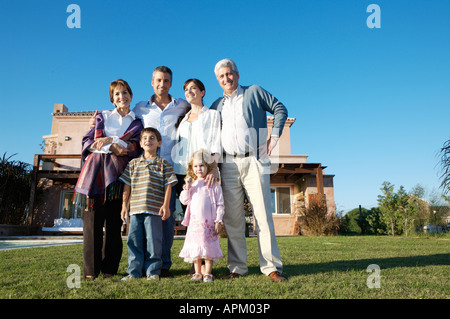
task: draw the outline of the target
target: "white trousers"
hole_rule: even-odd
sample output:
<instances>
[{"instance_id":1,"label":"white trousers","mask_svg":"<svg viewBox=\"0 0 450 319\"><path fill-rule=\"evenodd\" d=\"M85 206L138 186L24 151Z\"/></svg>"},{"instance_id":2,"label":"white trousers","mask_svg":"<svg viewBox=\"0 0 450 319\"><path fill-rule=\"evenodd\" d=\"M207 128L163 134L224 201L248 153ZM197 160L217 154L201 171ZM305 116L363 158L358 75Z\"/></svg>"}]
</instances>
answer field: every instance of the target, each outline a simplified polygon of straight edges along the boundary
<instances>
[{"instance_id":1,"label":"white trousers","mask_svg":"<svg viewBox=\"0 0 450 319\"><path fill-rule=\"evenodd\" d=\"M221 166L221 175L225 209L225 213L223 219L228 239L228 267L230 271L241 275L248 274L247 259L247 252L245 232L244 193L246 193L253 211L257 233L259 253L260 270L263 274L268 275L274 271L282 272L282 264L276 239L271 209L270 194L270 176L265 167L253 156L248 157L227 158Z\"/></svg>"}]
</instances>

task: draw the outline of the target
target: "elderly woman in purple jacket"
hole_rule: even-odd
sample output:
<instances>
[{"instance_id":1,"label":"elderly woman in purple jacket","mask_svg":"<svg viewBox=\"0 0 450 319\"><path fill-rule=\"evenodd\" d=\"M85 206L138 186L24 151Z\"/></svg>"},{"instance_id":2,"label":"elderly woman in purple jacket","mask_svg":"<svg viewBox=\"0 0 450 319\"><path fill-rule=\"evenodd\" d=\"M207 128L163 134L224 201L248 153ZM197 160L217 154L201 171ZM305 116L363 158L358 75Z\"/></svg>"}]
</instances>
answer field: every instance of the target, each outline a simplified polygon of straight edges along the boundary
<instances>
[{"instance_id":1,"label":"elderly woman in purple jacket","mask_svg":"<svg viewBox=\"0 0 450 319\"><path fill-rule=\"evenodd\" d=\"M105 278L117 274L123 246L121 235L122 220L120 215L122 204L121 194L122 196L123 185L118 179L129 161L140 154L139 135L143 128L141 120L136 118L134 112L130 110L130 104L132 100L132 92L127 82L119 79L110 83L110 100L115 105L115 109L108 111L102 111L95 115L95 126L82 139L82 156L83 166L75 188L74 202L84 208L83 215L83 231L84 245L83 249L84 273L85 278L96 278L101 272ZM106 231L103 237L103 227Z\"/></svg>"}]
</instances>

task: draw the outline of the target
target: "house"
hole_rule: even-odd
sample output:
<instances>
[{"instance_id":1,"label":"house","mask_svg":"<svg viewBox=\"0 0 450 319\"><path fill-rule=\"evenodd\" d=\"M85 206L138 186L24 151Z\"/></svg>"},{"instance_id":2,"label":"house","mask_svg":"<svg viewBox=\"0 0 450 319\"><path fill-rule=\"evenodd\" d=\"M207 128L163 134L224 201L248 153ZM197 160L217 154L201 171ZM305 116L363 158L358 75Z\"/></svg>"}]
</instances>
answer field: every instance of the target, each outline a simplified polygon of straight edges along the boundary
<instances>
[{"instance_id":1,"label":"house","mask_svg":"<svg viewBox=\"0 0 450 319\"><path fill-rule=\"evenodd\" d=\"M43 232L67 232L71 233L82 232L82 211L80 207L75 207L72 203L73 190L79 174L81 165L81 141L83 136L89 129L89 120L95 112L70 112L64 104L55 104L52 115L52 125L50 134L43 137L45 143L44 154L36 154L33 165L34 183L30 195L30 208L29 225L34 229L39 229ZM271 175L271 195L272 209L276 235L295 235L300 233L297 223L298 217L304 207L308 207L309 202L313 196L321 196L325 198L329 214L335 214L333 175L327 175L323 172L326 167L319 163L307 163L307 155L291 155L291 143L290 128L295 122L295 118L288 118L282 135L271 157L272 166ZM177 220L182 220L182 211L179 205L175 216ZM268 135L273 125L273 117L268 117Z\"/></svg>"}]
</instances>

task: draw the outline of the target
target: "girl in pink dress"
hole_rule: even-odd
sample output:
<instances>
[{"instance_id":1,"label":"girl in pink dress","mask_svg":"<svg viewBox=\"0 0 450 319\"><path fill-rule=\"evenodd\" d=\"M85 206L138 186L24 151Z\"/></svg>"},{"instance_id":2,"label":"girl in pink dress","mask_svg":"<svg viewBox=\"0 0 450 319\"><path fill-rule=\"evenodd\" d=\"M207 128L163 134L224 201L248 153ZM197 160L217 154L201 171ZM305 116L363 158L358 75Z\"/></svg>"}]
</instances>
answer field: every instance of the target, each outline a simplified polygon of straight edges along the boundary
<instances>
[{"instance_id":1,"label":"girl in pink dress","mask_svg":"<svg viewBox=\"0 0 450 319\"><path fill-rule=\"evenodd\" d=\"M209 282L213 281L211 273L213 262L219 260L223 255L220 248L219 235L223 225L222 220L224 213L224 204L221 186L216 182L210 187L207 186L204 178L212 169L210 157L208 153L203 150L199 150L193 154L188 165L187 173L183 190L180 195L180 200L182 204L187 205L185 216L182 224L188 227L184 245L179 255L180 257L184 257L184 261L194 264L195 273L190 280ZM201 274L202 260L205 264L204 275Z\"/></svg>"}]
</instances>

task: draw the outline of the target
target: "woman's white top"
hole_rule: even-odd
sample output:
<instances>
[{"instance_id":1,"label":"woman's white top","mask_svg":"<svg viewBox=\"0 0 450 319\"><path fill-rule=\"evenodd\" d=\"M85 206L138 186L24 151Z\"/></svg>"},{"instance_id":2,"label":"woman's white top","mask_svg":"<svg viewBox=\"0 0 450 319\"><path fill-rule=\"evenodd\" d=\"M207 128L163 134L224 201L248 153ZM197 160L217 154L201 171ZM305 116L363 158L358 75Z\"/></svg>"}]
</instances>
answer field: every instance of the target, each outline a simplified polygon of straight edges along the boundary
<instances>
[{"instance_id":1,"label":"woman's white top","mask_svg":"<svg viewBox=\"0 0 450 319\"><path fill-rule=\"evenodd\" d=\"M186 175L187 166L191 156L196 150L204 149L211 154L220 154L222 150L221 145L221 120L219 111L208 109L205 105L200 111L197 120L190 122L188 120L191 111L188 112L182 120L177 130L177 142L175 146L172 150L172 158L174 162L174 169L176 174Z\"/></svg>"}]
</instances>

